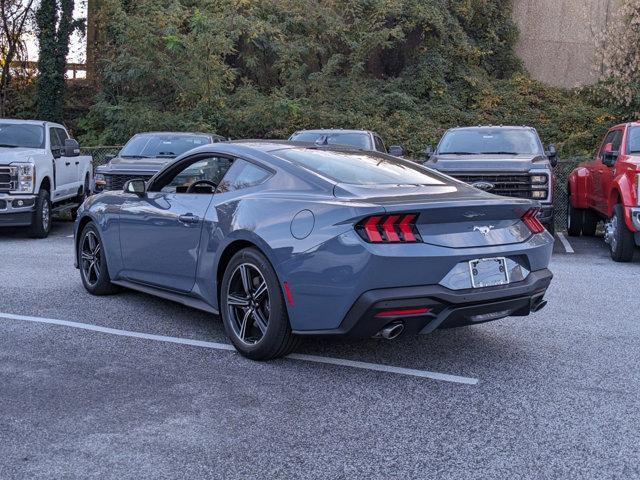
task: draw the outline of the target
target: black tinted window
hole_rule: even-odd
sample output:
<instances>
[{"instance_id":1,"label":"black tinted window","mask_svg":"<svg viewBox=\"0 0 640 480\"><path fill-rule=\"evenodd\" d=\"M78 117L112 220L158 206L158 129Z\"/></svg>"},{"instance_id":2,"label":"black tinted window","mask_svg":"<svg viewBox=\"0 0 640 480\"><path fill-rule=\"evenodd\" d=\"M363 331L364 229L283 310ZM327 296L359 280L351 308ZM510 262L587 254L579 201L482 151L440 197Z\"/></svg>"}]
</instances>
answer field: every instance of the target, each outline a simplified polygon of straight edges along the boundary
<instances>
[{"instance_id":1,"label":"black tinted window","mask_svg":"<svg viewBox=\"0 0 640 480\"><path fill-rule=\"evenodd\" d=\"M45 144L44 137L45 128L41 126L28 124L24 124L5 122L0 122L0 146L9 147L36 148L44 148Z\"/></svg>"},{"instance_id":2,"label":"black tinted window","mask_svg":"<svg viewBox=\"0 0 640 480\"><path fill-rule=\"evenodd\" d=\"M373 153L357 152L335 152L322 150L304 149L289 149L273 152L273 154L283 159L302 166L337 182L358 185L377 185L381 184L396 185L445 185L444 181L440 179L439 175L428 171L412 164Z\"/></svg>"},{"instance_id":3,"label":"black tinted window","mask_svg":"<svg viewBox=\"0 0 640 480\"><path fill-rule=\"evenodd\" d=\"M160 190L166 193L185 193L188 188L194 183L198 181L208 181L213 183L209 192L206 183L201 186L206 187L200 192L195 193L212 193L215 188L220 182L230 167L232 163L230 159L223 157L209 157L207 158L198 158L184 164L176 171L164 178L162 178L153 186L152 191L156 191Z\"/></svg>"},{"instance_id":4,"label":"black tinted window","mask_svg":"<svg viewBox=\"0 0 640 480\"><path fill-rule=\"evenodd\" d=\"M488 154L518 154L537 155L542 153L542 148L537 135L530 129L513 129L503 128L497 129L479 128L477 129L469 129L451 130L445 134L438 148L438 154L457 154L461 155Z\"/></svg>"},{"instance_id":5,"label":"black tinted window","mask_svg":"<svg viewBox=\"0 0 640 480\"><path fill-rule=\"evenodd\" d=\"M210 138L206 136L170 134L144 134L134 136L125 146L121 152L121 156L126 157L176 157L190 150L203 145L211 143Z\"/></svg>"},{"instance_id":6,"label":"black tinted window","mask_svg":"<svg viewBox=\"0 0 640 480\"><path fill-rule=\"evenodd\" d=\"M217 191L224 192L233 191L256 186L266 181L271 175L271 173L251 163L241 160L236 160L233 171L229 172L228 178L225 178L219 186Z\"/></svg>"},{"instance_id":7,"label":"black tinted window","mask_svg":"<svg viewBox=\"0 0 640 480\"><path fill-rule=\"evenodd\" d=\"M628 153L640 153L640 127L633 127L629 129L628 136L628 145L627 147Z\"/></svg>"}]
</instances>

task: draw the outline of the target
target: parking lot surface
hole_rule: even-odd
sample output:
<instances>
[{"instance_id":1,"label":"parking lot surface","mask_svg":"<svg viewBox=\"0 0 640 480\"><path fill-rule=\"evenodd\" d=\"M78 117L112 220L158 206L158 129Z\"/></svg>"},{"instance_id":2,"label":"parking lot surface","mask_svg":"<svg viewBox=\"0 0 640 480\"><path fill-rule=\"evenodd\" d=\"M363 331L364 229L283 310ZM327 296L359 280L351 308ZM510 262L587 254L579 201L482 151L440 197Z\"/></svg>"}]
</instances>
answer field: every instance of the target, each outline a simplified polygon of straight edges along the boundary
<instances>
[{"instance_id":1,"label":"parking lot surface","mask_svg":"<svg viewBox=\"0 0 640 480\"><path fill-rule=\"evenodd\" d=\"M573 254L559 241L550 267L555 274L545 310L526 318L513 318L461 329L438 331L429 336L381 340L306 339L296 353L304 357L259 363L249 361L230 350L219 318L146 295L127 291L113 297L93 297L86 293L73 266L72 223L56 222L48 240L29 240L22 231L0 231L0 479L37 478L479 478L638 478L640 474L640 299L638 295L639 257L631 265L611 262L601 238L567 239ZM408 369L384 371L387 366Z\"/></svg>"}]
</instances>

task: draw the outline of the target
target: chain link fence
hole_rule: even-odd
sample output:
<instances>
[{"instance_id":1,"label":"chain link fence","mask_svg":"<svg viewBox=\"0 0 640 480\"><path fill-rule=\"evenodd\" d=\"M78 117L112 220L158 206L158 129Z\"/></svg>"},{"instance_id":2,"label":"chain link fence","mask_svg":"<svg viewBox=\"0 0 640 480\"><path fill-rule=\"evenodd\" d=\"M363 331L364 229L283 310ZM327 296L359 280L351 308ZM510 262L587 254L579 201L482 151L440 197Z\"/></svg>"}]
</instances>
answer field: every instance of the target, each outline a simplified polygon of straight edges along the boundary
<instances>
[{"instance_id":1,"label":"chain link fence","mask_svg":"<svg viewBox=\"0 0 640 480\"><path fill-rule=\"evenodd\" d=\"M566 217L568 201L567 188L567 180L570 173L578 164L587 160L586 158L574 158L570 159L564 159L559 161L555 169L556 176L555 205L555 219L556 229L560 231L566 230ZM121 150L122 146L99 146L95 147L82 148L82 154L92 156L93 160L94 168L105 164Z\"/></svg>"}]
</instances>

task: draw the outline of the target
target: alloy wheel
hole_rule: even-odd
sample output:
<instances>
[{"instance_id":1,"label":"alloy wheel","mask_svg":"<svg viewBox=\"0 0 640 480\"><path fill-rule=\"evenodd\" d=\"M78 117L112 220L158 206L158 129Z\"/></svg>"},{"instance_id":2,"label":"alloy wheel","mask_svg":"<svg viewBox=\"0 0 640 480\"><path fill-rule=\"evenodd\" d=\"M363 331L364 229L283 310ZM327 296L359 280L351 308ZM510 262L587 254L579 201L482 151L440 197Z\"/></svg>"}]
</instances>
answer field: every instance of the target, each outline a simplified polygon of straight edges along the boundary
<instances>
[{"instance_id":1,"label":"alloy wheel","mask_svg":"<svg viewBox=\"0 0 640 480\"><path fill-rule=\"evenodd\" d=\"M263 338L267 330L270 313L269 295L266 280L256 266L248 263L242 263L232 273L227 292L227 305L230 323L234 333L240 341L248 345L255 345Z\"/></svg>"},{"instance_id":2,"label":"alloy wheel","mask_svg":"<svg viewBox=\"0 0 640 480\"><path fill-rule=\"evenodd\" d=\"M42 208L41 212L42 218L42 227L44 231L48 231L50 223L50 216L51 218L49 201L46 198L42 203Z\"/></svg>"},{"instance_id":3,"label":"alloy wheel","mask_svg":"<svg viewBox=\"0 0 640 480\"><path fill-rule=\"evenodd\" d=\"M616 232L618 228L618 217L615 213L612 218L607 221L605 225L605 241L610 247L612 251L616 251L617 247L617 243Z\"/></svg>"},{"instance_id":4,"label":"alloy wheel","mask_svg":"<svg viewBox=\"0 0 640 480\"><path fill-rule=\"evenodd\" d=\"M101 270L101 247L100 242L95 232L88 230L83 239L81 249L81 262L83 275L88 285L93 287L97 284L100 278Z\"/></svg>"}]
</instances>

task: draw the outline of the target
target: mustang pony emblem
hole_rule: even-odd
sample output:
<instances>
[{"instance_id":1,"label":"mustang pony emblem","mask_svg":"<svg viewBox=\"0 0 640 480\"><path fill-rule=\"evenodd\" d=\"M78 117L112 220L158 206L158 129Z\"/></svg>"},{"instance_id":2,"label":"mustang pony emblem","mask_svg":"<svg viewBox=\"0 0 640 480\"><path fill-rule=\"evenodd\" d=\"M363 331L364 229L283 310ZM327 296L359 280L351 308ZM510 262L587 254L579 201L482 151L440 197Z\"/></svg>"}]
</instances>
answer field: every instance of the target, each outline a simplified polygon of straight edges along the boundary
<instances>
[{"instance_id":1,"label":"mustang pony emblem","mask_svg":"<svg viewBox=\"0 0 640 480\"><path fill-rule=\"evenodd\" d=\"M474 226L473 231L477 231L481 233L482 235L486 237L494 227L495 226L490 225L488 226Z\"/></svg>"}]
</instances>

